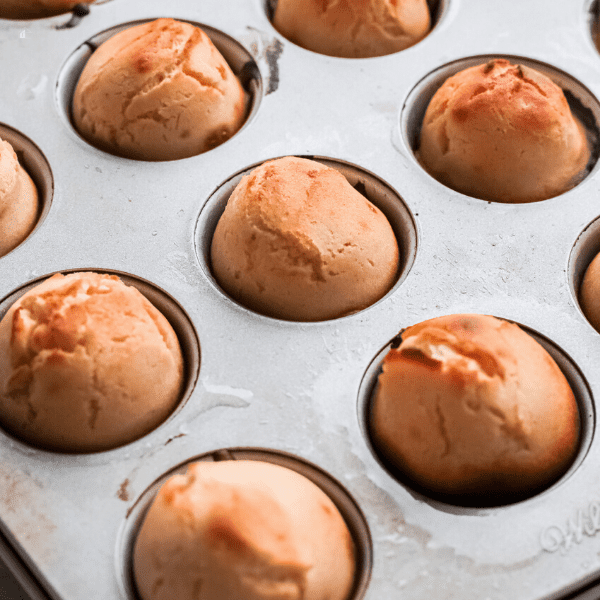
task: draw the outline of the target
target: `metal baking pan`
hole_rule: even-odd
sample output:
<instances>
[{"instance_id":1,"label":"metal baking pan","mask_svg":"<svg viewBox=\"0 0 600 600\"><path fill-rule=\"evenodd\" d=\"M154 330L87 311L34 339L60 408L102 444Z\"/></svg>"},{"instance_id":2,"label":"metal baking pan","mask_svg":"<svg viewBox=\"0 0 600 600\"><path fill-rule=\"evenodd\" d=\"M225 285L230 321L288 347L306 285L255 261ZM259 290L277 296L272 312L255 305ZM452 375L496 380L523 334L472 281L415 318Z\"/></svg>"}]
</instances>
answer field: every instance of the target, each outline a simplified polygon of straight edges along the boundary
<instances>
[{"instance_id":1,"label":"metal baking pan","mask_svg":"<svg viewBox=\"0 0 600 600\"><path fill-rule=\"evenodd\" d=\"M0 21L0 135L12 142L37 184L43 200L38 226L25 242L0 260L0 314L27 287L52 273L87 269L119 273L165 311L183 342L187 363L187 392L171 418L143 438L114 450L91 454L63 454L34 448L0 430L0 555L33 597L57 600L135 600L130 574L130 550L139 520L158 483L193 459L235 458L239 452L283 462L310 475L334 498L350 525L359 551L359 568L352 600L415 599L531 600L598 597L600 573L600 444L597 434L597 400L600 396L600 337L583 316L576 298L583 271L600 247L600 179L596 150L583 182L554 199L523 205L506 205L469 198L438 183L421 168L414 155L416 134L428 99L448 74L491 56L508 57L543 70L561 86L597 146L600 117L600 55L594 46L596 3L588 1L533 0L492 5L475 0L433 1L434 29L422 42L400 53L372 59L334 59L299 48L278 34L268 19L275 3L269 0L181 0L168 6L158 0L108 0L91 5L89 15L28 21ZM371 448L367 426L369 398L384 350L402 328L435 316L469 312L490 314L519 323L553 353L574 388L582 412L583 434L577 458L567 473L547 490L519 502L482 508L462 506L427 496L387 470ZM211 234L236 180L255 164L284 155L309 156L337 167L387 215L400 242L403 268L393 289L376 304L351 316L319 323L281 321L253 313L226 296L211 275L208 254ZM79 71L99 41L123 26L166 16L201 24L241 77L252 98L249 118L240 132L210 152L183 160L160 162L134 161L106 154L85 142L70 125L70 99Z\"/></svg>"}]
</instances>

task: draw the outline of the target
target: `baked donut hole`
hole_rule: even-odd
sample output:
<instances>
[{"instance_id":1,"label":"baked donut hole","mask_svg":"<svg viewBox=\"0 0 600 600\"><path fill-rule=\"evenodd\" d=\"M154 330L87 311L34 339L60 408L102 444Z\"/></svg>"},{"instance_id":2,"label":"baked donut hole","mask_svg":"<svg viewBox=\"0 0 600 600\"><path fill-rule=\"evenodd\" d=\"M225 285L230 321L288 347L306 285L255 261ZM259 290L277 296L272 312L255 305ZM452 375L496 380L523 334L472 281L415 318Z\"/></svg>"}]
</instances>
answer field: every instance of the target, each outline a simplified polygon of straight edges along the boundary
<instances>
[{"instance_id":1,"label":"baked donut hole","mask_svg":"<svg viewBox=\"0 0 600 600\"><path fill-rule=\"evenodd\" d=\"M402 0L392 2L381 0L379 8L382 12L378 16L380 22L371 23L365 31L364 27L356 30L353 20L348 18L349 14L347 5L333 6L333 13L328 21L321 2L306 1L280 0L286 4L285 14L276 14L279 0L263 0L265 12L277 32L290 42L311 52L341 58L369 58L390 55L411 47L426 38L438 23L448 8L449 0L422 0L422 4L416 1L408 2ZM364 11L367 7L363 0L351 0L350 4L355 3L358 11ZM396 10L398 14L392 19L391 10ZM411 4L410 10L402 4ZM310 26L303 27L302 23L310 23Z\"/></svg>"},{"instance_id":2,"label":"baked donut hole","mask_svg":"<svg viewBox=\"0 0 600 600\"><path fill-rule=\"evenodd\" d=\"M348 596L343 600L359 600L365 597L370 580L373 562L371 537L365 517L355 501L341 484L320 468L292 454L268 449L236 447L212 451L190 459L178 465L160 476L141 494L128 511L126 517L119 530L117 542L117 579L123 598L142 600L135 583L133 555L137 539L148 512L158 492L168 479L177 474L185 474L189 465L196 463L230 461L257 461L285 468L302 476L317 486L331 501L343 519L354 545L354 576ZM335 545L328 545L329 551L335 552Z\"/></svg>"},{"instance_id":3,"label":"baked donut hole","mask_svg":"<svg viewBox=\"0 0 600 600\"><path fill-rule=\"evenodd\" d=\"M391 226L399 249L399 264L395 280L389 289L375 304L394 292L406 278L415 258L417 246L417 235L415 222L409 210L397 192L376 176L357 166L338 160L315 156L303 156L298 158L309 159L336 170L344 176L351 186L382 212ZM263 314L270 318L280 318L268 313L247 308L242 302L233 298L222 289L213 273L211 250L215 230L232 193L244 176L252 172L255 168L264 163L257 163L237 173L218 187L203 206L197 222L195 235L197 256L202 270L207 278L219 292L245 310L249 310ZM302 322L325 320L329 319L310 318ZM294 320L285 317L283 320ZM367 309L366 307L356 312Z\"/></svg>"},{"instance_id":4,"label":"baked donut hole","mask_svg":"<svg viewBox=\"0 0 600 600\"><path fill-rule=\"evenodd\" d=\"M600 332L600 275L599 271L600 261L600 218L596 218L581 232L573 246L570 254L568 268L568 278L572 296L584 317L596 331Z\"/></svg>"},{"instance_id":5,"label":"baked donut hole","mask_svg":"<svg viewBox=\"0 0 600 600\"><path fill-rule=\"evenodd\" d=\"M258 110L262 94L262 79L257 64L245 48L234 39L223 32L207 25L187 20L179 19L180 23L187 24L200 28L216 48L239 81L246 96L245 115L238 129L230 135L217 139L209 143L209 149L183 156L152 158L144 158L132 152L116 149L91 140L80 133L75 123L73 109L74 94L83 71L90 58L101 45L112 37L136 26L151 23L153 19L145 19L119 25L101 32L90 38L76 49L72 53L61 67L56 86L56 101L63 123L87 144L102 151L132 160L169 161L192 157L207 152L232 139L248 125ZM183 130L179 135L184 142L189 138L189 132Z\"/></svg>"},{"instance_id":6,"label":"baked donut hole","mask_svg":"<svg viewBox=\"0 0 600 600\"><path fill-rule=\"evenodd\" d=\"M542 62L522 57L499 55L482 55L453 61L426 75L408 94L400 116L400 131L405 144L412 152L417 163L434 178L438 178L443 185L472 197L491 202L530 202L541 201L558 196L579 184L591 173L597 171L597 163L600 152L600 105L594 95L578 81L563 71ZM430 172L431 167L426 165L419 152L421 144L421 132L427 110L433 97L446 81L453 76L475 67L492 70L503 65L506 60L518 71L524 72L525 83L532 75L531 69L549 79L561 89L579 130L583 131L589 152L587 163L579 157L571 170L564 175L564 183L548 182L541 174L539 188L529 193L512 186L512 180L504 175L501 168L497 169L499 181L488 185L480 171L475 171L469 160L459 163L465 167L465 175L457 175L458 169L448 170L449 175L438 175ZM520 132L527 132L528 127L514 130L524 150L529 142ZM532 174L536 162L545 160L542 153L538 158L531 157ZM463 127L453 115L452 127ZM534 180L524 174L520 174L522 181ZM474 94L478 95L486 90L482 85ZM474 156L482 156L483 151L474 152ZM442 127L440 141L441 145L444 131ZM517 81L514 93L519 93ZM443 154L443 161L451 160ZM506 159L507 165L515 158ZM479 173L476 178L468 173ZM537 173L543 173L544 169L540 167ZM448 152L447 146L440 151ZM548 151L548 157L555 155ZM510 186L505 181L511 181Z\"/></svg>"},{"instance_id":7,"label":"baked donut hole","mask_svg":"<svg viewBox=\"0 0 600 600\"><path fill-rule=\"evenodd\" d=\"M195 329L182 307L167 293L146 280L125 273L103 270L73 269L59 272L66 277L57 281L56 294L48 288L36 306L28 304L23 317L17 320L26 324L31 313L35 340L26 343L37 352L30 368L32 377L25 392L36 399L30 410L39 414L27 415L41 421L23 426L21 411L8 405L2 412L1 429L17 442L46 451L70 454L85 454L110 450L133 442L150 434L175 415L185 405L195 385L200 370L200 347ZM91 386L91 393L85 396L77 391L77 401L86 402L85 406L73 404L64 418L70 420L69 427L55 428L52 406L45 404L39 390L47 389L62 403L67 401L60 389L63 380L75 391ZM97 307L107 292L111 304L117 301L131 312L137 311L139 318L126 314L128 328L118 325L107 346L103 313ZM0 301L0 323L15 304L26 294L50 281L51 275L27 283ZM93 281L89 293L74 280L67 279L73 274L89 274L120 279L114 290ZM150 407L135 406L135 401L153 394L143 392L145 385L166 385L168 380L169 388L153 395ZM21 380L13 378L19 365L13 365L9 381L0 382L7 385L7 393L23 394ZM49 315L60 315L53 309L55 301L59 311L73 311L74 317L46 323L45 305L49 307ZM178 353L181 361L181 375L176 377L167 357ZM129 301L129 288L133 288L142 301ZM87 364L94 359L95 371L92 384ZM82 294L88 294L91 304L81 303ZM132 386L121 393L121 385L125 386L133 377ZM152 346L138 345L138 349L133 351L137 339ZM147 374L149 369L161 374L158 378ZM111 397L111 390L119 391L118 398ZM86 414L88 409L96 410L96 416ZM72 331L75 321L80 322L80 328ZM88 350L78 351L78 344L83 344ZM146 380L135 380L138 371ZM178 352L171 351L172 344L178 345ZM142 361L138 370L132 361ZM13 328L18 313L13 311ZM100 406L100 394L106 401ZM119 410L119 417L110 417ZM0 361L4 369L10 366ZM65 403L57 412L68 407ZM73 344L75 337L82 338ZM82 321L81 312L87 316ZM20 345L16 351L23 353Z\"/></svg>"},{"instance_id":8,"label":"baked donut hole","mask_svg":"<svg viewBox=\"0 0 600 600\"><path fill-rule=\"evenodd\" d=\"M19 20L32 20L48 18L71 12L75 17L88 14L91 4L101 4L111 0L32 0L25 2L21 0L0 0L0 19Z\"/></svg>"},{"instance_id":9,"label":"baked donut hole","mask_svg":"<svg viewBox=\"0 0 600 600\"><path fill-rule=\"evenodd\" d=\"M468 492L443 492L436 488L448 486L445 482L441 482L434 477L435 469L430 469L429 485L422 482L428 477L421 472L417 480L398 465L398 459L392 461L381 447L374 430L374 405L384 360L390 349L400 347L406 329L388 343L377 355L366 370L359 390L358 407L363 435L372 454L383 469L412 495L420 501L424 501L441 510L455 512L453 507L472 508L485 508L498 507L521 502L543 493L549 493L568 479L578 469L591 445L595 423L595 412L593 400L587 381L577 366L568 355L549 339L528 327L517 325L521 330L541 346L555 362L571 390L575 399L579 419L577 440L574 446L569 445L570 458L563 452L560 466L551 476L541 475L538 479L545 479L545 483L530 485L537 476L534 472L531 479L523 473L515 477L503 467L497 485L487 475ZM492 362L485 365L484 354L474 350L466 359L475 358L489 375L493 375ZM500 416L493 401L486 410L492 422ZM447 449L452 447L453 432L460 430L450 428L447 439ZM463 476L458 485L471 486L471 480ZM478 317L483 315L451 315L447 318ZM464 397L469 408L474 400L465 392ZM508 491L505 482L522 488ZM489 440L496 439L496 433L490 429ZM499 433L509 426L501 423ZM532 448L539 447L528 441ZM442 423L444 413L439 412ZM438 424L431 424L432 431ZM451 420L446 426L453 427ZM453 452L467 452L463 449Z\"/></svg>"},{"instance_id":10,"label":"baked donut hole","mask_svg":"<svg viewBox=\"0 0 600 600\"><path fill-rule=\"evenodd\" d=\"M44 155L34 142L16 130L0 122L0 138L11 145L17 157L19 163L30 177L37 191L38 203L37 215L35 219L35 224L29 233L18 244L4 254L0 253L0 260L26 241L41 224L49 212L53 196L54 186L52 171L49 164Z\"/></svg>"}]
</instances>

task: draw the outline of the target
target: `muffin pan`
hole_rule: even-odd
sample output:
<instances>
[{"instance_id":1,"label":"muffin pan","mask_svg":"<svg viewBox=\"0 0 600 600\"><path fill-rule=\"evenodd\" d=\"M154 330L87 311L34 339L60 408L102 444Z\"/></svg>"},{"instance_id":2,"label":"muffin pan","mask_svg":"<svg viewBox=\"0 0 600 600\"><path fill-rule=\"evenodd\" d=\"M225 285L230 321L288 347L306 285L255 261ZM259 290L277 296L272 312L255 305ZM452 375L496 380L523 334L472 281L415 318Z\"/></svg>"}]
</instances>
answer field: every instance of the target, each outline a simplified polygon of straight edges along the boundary
<instances>
[{"instance_id":1,"label":"muffin pan","mask_svg":"<svg viewBox=\"0 0 600 600\"><path fill-rule=\"evenodd\" d=\"M309 52L280 37L267 18L273 3L256 0L181 0L169 7L157 0L113 0L95 5L70 28L69 14L37 21L0 21L2 57L0 135L13 142L42 192L43 208L37 227L24 243L0 260L0 305L3 312L23 289L51 273L88 269L124 274L166 312L184 343L189 369L187 398L162 425L136 442L96 454L61 454L36 449L0 430L0 547L6 560L34 597L58 600L135 600L128 576L130 543L145 503L165 475L194 459L232 458L220 450L281 457L319 474L317 481L343 510L360 550L360 579L350 600L452 598L480 600L530 600L587 597L581 590L600 578L600 458L596 403L600 395L600 337L578 308L577 290L583 271L600 245L600 183L597 164L577 187L555 198L526 205L506 205L469 198L434 181L419 165L413 154L415 133L427 101L445 70L483 56L513 57L557 75L596 141L600 125L600 56L592 40L597 5L587 0L510 2L501 9L476 0L434 1L437 21L429 37L403 52L373 59L338 59ZM582 411L583 433L579 454L568 472L549 489L519 502L491 507L466 507L427 497L387 471L371 449L365 418L382 351L402 328L436 316L468 312L491 314L521 324L553 353L573 386ZM394 288L376 304L351 316L316 324L281 321L259 315L230 300L213 281L208 260L209 239L237 176L265 160L291 154L312 157L337 167L387 213L401 244L403 269ZM227 142L209 152L183 160L154 163L124 159L99 151L78 136L70 123L70 95L93 42L117 28L158 17L171 17L202 24L253 93L253 106L245 126Z\"/></svg>"}]
</instances>

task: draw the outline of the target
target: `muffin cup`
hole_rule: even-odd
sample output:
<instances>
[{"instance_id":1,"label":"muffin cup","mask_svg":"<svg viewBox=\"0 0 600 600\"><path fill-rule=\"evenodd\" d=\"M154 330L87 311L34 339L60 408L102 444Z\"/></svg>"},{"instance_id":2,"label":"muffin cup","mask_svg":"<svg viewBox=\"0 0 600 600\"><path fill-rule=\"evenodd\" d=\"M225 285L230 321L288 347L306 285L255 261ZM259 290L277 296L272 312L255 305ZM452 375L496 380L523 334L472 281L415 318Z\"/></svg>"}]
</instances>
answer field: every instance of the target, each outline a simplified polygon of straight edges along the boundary
<instances>
[{"instance_id":1,"label":"muffin cup","mask_svg":"<svg viewBox=\"0 0 600 600\"><path fill-rule=\"evenodd\" d=\"M129 598L139 598L133 575L132 557L134 544L146 514L158 491L168 478L179 473L185 473L188 464L200 461L253 460L271 463L296 471L314 483L326 493L337 507L345 521L355 544L356 558L356 573L353 586L347 600L359 600L364 597L369 582L372 563L372 543L367 523L358 506L341 485L318 467L287 453L271 451L265 448L228 448L220 449L190 459L165 473L156 481L137 499L128 513L119 533L116 556L116 567L121 586L123 596Z\"/></svg>"},{"instance_id":2,"label":"muffin cup","mask_svg":"<svg viewBox=\"0 0 600 600\"><path fill-rule=\"evenodd\" d=\"M182 408L189 397L197 380L200 367L200 348L196 332L185 312L177 302L162 290L148 282L128 274L92 269L79 269L70 272L89 271L118 276L123 283L138 290L167 320L175 332L181 348L184 369L182 386L179 400L174 408L163 422L168 420ZM0 321L13 304L21 297L47 279L45 277L28 283L0 301ZM27 440L23 440L8 427L3 427L2 431L15 439L18 444L37 448L38 446ZM162 425L159 423L150 431L127 442L102 450L91 452L101 452L134 442ZM65 450L58 450L41 445L40 450L49 452L72 453ZM85 454L86 452L73 450L72 452ZM62 271L62 275L67 275L70 271Z\"/></svg>"},{"instance_id":3,"label":"muffin cup","mask_svg":"<svg viewBox=\"0 0 600 600\"><path fill-rule=\"evenodd\" d=\"M568 479L577 469L589 450L595 430L595 404L587 381L575 363L549 339L537 332L517 323L522 330L530 336L547 351L559 367L574 394L579 412L579 437L575 454L569 467L558 479L540 488L535 488L523 493L505 493L500 489L493 496L488 493L460 494L450 494L434 493L420 485L392 464L382 455L373 439L371 416L373 408L373 400L379 384L378 378L382 370L381 365L390 348L395 348L400 344L401 333L383 348L374 359L365 373L358 396L358 410L363 416L363 424L362 428L366 443L379 463L400 485L413 491L422 501L437 506L444 504L462 507L467 510L505 506L517 502L523 502L540 494L545 494Z\"/></svg>"}]
</instances>

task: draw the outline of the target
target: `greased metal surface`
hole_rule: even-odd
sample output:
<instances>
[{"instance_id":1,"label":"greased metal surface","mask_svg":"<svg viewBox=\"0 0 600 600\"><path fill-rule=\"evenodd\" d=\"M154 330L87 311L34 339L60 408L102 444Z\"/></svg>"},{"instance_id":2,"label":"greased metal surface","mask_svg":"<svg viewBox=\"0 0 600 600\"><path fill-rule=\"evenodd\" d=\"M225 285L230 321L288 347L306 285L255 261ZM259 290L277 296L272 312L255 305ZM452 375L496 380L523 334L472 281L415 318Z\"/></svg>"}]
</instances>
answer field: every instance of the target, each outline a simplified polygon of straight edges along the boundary
<instances>
[{"instance_id":1,"label":"greased metal surface","mask_svg":"<svg viewBox=\"0 0 600 600\"><path fill-rule=\"evenodd\" d=\"M373 59L335 59L306 51L286 41L273 29L262 0L181 0L168 6L157 0L112 0L96 4L74 28L58 29L70 16L28 22L0 21L0 137L12 131L45 192L42 219L30 238L0 261L0 311L5 311L15 292L50 273L83 269L115 271L150 289L160 309L163 298L178 313L192 357L188 395L172 416L154 431L135 442L108 452L83 455L51 453L33 448L0 431L0 529L52 597L60 600L123 599L131 597L126 574L132 524L155 481L184 462L223 448L258 448L292 455L319 467L345 487L366 519L372 544L372 566L364 598L557 599L600 574L600 441L596 433L596 401L600 396L600 337L582 315L575 295L584 269L600 246L598 165L579 186L555 198L526 205L502 205L469 198L436 182L419 167L410 145L437 70L463 58L499 56L541 64L560 83L574 81L572 92L586 114L592 138L599 122L600 56L592 43L590 1L509 0L500 7L476 0L447 0L440 4L438 23L424 41L400 53ZM403 327L440 315L468 312L490 314L518 322L557 350L583 409L584 436L575 464L562 479L546 491L518 504L482 509L452 506L423 497L392 478L373 455L366 435L365 404L379 353ZM290 154L321 157L364 175L365 190L374 180L388 203L403 202L394 230L404 236L405 268L397 285L376 305L345 318L319 323L283 322L252 313L223 295L211 276L205 257L223 187L232 177L263 160ZM83 141L69 124L67 104L78 66L90 50L84 44L110 29L163 15L209 26L249 79L255 78L256 99L247 124L232 139L212 151L185 160L151 163L124 159L101 152ZM259 77L244 55L254 57Z\"/></svg>"}]
</instances>

